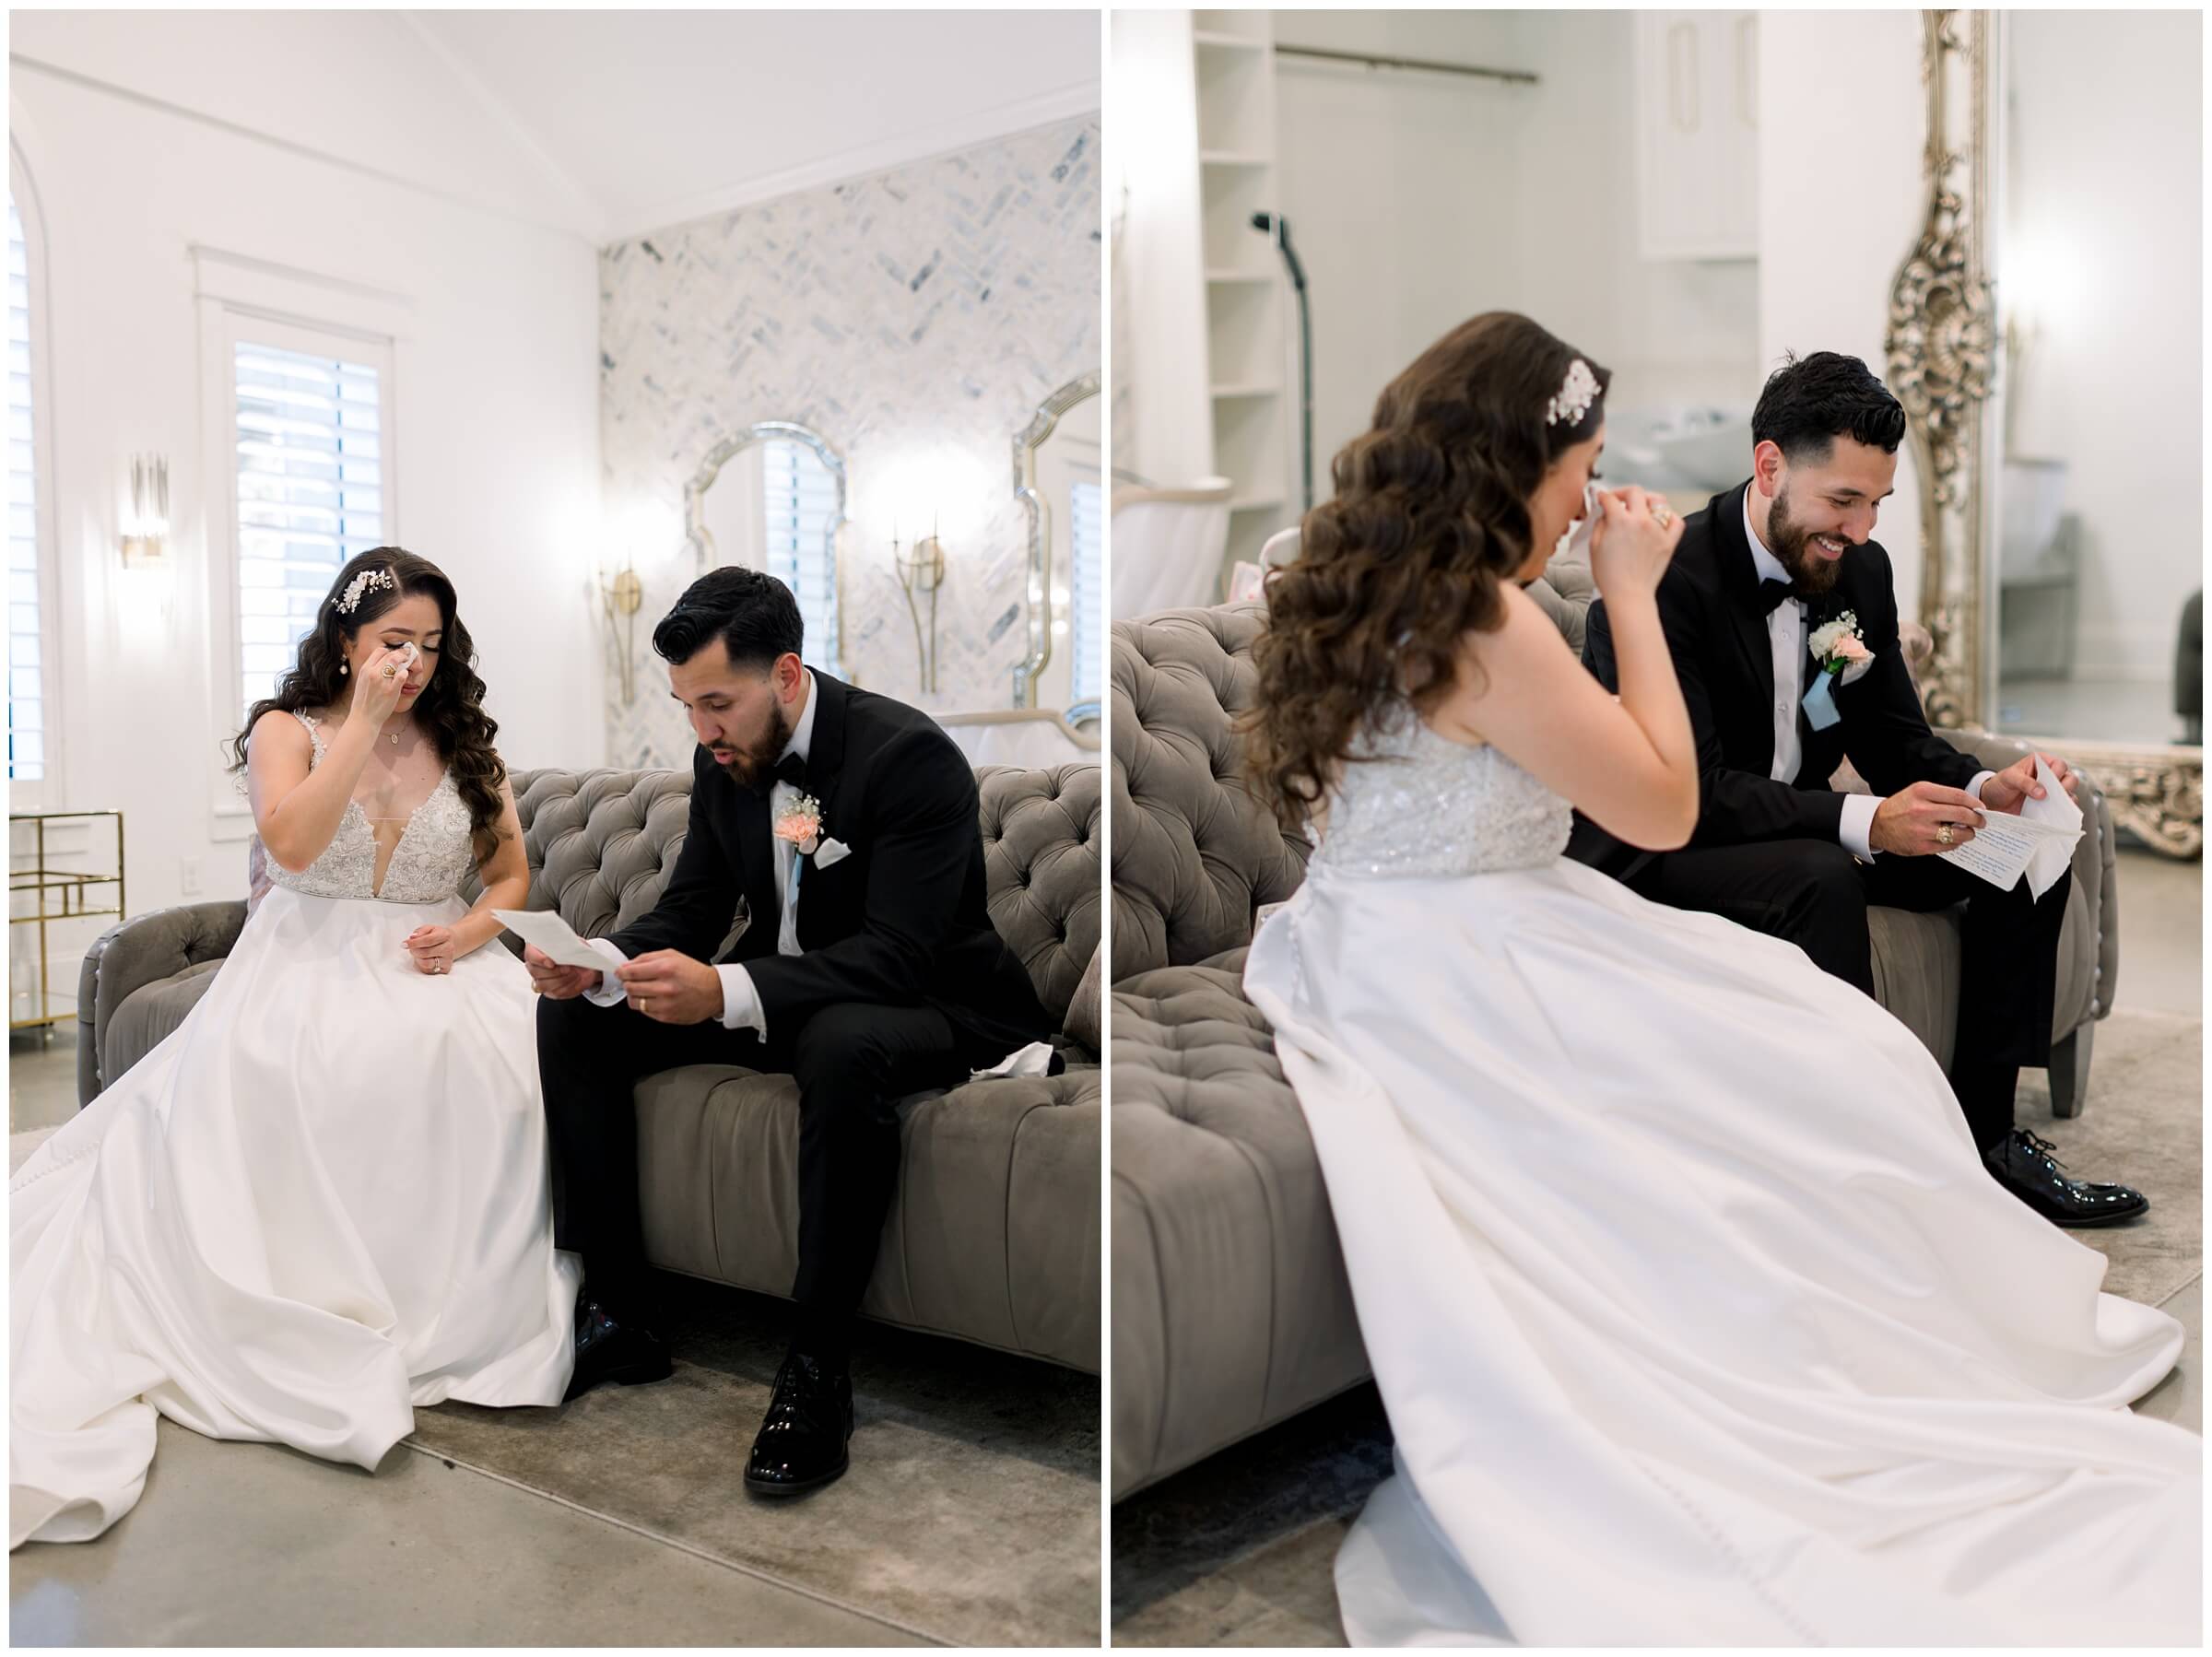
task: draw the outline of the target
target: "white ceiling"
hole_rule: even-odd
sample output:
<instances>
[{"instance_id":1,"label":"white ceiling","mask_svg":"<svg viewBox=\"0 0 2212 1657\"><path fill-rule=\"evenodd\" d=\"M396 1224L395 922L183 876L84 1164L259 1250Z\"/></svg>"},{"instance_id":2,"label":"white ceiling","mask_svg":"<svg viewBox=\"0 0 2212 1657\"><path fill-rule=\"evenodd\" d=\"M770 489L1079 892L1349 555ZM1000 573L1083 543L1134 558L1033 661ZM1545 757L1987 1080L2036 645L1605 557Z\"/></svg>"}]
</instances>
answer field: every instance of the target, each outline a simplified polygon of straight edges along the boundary
<instances>
[{"instance_id":1,"label":"white ceiling","mask_svg":"<svg viewBox=\"0 0 2212 1657\"><path fill-rule=\"evenodd\" d=\"M11 12L12 62L170 106L603 242L952 150L1100 107L1100 14L1097 10L812 11Z\"/></svg>"},{"instance_id":2,"label":"white ceiling","mask_svg":"<svg viewBox=\"0 0 2212 1657\"><path fill-rule=\"evenodd\" d=\"M865 173L1100 107L1100 35L1097 11L876 12L802 11L567 12L462 11L409 13L410 20L505 112L546 159L599 209L610 238L630 235L797 189Z\"/></svg>"}]
</instances>

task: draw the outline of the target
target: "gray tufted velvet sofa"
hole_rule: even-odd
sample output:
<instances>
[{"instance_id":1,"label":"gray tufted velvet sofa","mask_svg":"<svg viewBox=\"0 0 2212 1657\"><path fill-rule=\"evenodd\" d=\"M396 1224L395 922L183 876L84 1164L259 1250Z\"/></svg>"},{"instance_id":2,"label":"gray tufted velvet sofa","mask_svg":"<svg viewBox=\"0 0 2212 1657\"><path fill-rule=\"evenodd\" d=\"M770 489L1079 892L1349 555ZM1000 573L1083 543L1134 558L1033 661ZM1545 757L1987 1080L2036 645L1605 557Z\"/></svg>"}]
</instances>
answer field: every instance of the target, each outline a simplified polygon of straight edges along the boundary
<instances>
[{"instance_id":1,"label":"gray tufted velvet sofa","mask_svg":"<svg viewBox=\"0 0 2212 1657\"><path fill-rule=\"evenodd\" d=\"M1293 896L1309 852L1240 786L1244 766L1231 721L1252 705L1256 675L1249 657L1265 612L1250 605L1172 611L1114 624L1112 668L1113 958L1112 963L1112 1495L1116 1500L1365 1380L1370 1372L1318 1164L1264 1018L1241 993L1241 972L1258 910ZM2095 827L2079 844L2061 948L2052 1081L2062 1115L2078 1110L2095 1021L2108 1012L2116 974L2113 832L2105 802L2085 777L2085 813ZM1877 995L1947 1064L1955 1023L1959 953L1955 919L1877 909L1871 918ZM1588 581L1558 569L1534 594L1578 648ZM1995 767L2028 750L2006 738L1956 739Z\"/></svg>"},{"instance_id":2,"label":"gray tufted velvet sofa","mask_svg":"<svg viewBox=\"0 0 2212 1657\"><path fill-rule=\"evenodd\" d=\"M1088 763L1041 770L978 769L991 915L1064 1028L1067 1072L1054 1078L986 1078L902 1105L904 1152L900 1181L864 1313L1096 1373L1100 1358L1099 972L1100 771ZM797 1090L790 1076L695 1065L648 1077L638 1087L641 1187L650 1259L663 1268L770 1294L785 1294L795 1272ZM512 776L532 877L531 909L556 908L582 935L606 935L654 906L688 828L689 771L539 770ZM241 934L245 902L201 903L143 915L112 929L90 947L81 970L78 1032L80 1106L181 1024Z\"/></svg>"}]
</instances>

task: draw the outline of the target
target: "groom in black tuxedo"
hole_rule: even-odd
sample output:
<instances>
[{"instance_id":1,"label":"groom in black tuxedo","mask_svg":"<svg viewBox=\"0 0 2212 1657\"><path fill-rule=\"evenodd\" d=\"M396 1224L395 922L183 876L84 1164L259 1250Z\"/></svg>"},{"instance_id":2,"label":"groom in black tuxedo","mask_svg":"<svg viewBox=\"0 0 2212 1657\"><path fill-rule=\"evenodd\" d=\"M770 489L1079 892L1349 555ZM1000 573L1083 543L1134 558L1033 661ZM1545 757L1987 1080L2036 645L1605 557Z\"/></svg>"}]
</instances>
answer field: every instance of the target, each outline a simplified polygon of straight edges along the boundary
<instances>
[{"instance_id":1,"label":"groom in black tuxedo","mask_svg":"<svg viewBox=\"0 0 2212 1657\"><path fill-rule=\"evenodd\" d=\"M1755 476L1692 515L1658 593L1663 623L1700 748L1700 820L1687 848L1664 854L1638 852L1578 816L1568 851L1649 899L1711 912L1798 944L1823 969L1871 995L1870 904L1927 912L1964 902L1963 968L1951 1081L1978 1146L1994 1176L2039 1213L2065 1227L2099 1226L2144 1211L2139 1193L2065 1176L2042 1141L2013 1125L2014 1093L2021 1065L2047 1066L2056 978L2056 952L2071 872L2034 900L2024 882L2005 892L1935 855L1971 839L1986 811L2016 812L2038 790L2032 756L2002 771L1987 771L1929 730L1899 649L1899 615L1889 558L1872 536L1878 503L1892 492L1903 408L1859 359L1826 352L1791 362L1768 381L1752 417ZM1818 665L1806 644L1813 633L1849 612L1872 661L1808 705ZM1601 600L1588 613L1584 662L1609 690L1618 687L1610 630ZM1835 793L1828 781L1846 756L1871 788L1871 796ZM2063 761L2044 757L2071 794L2077 785Z\"/></svg>"},{"instance_id":2,"label":"groom in black tuxedo","mask_svg":"<svg viewBox=\"0 0 2212 1657\"><path fill-rule=\"evenodd\" d=\"M609 958L605 974L556 965L533 949L524 956L539 992L539 1054L555 1173L557 1242L584 1258L572 1396L603 1381L657 1381L672 1368L656 1323L641 1238L633 1087L642 1076L684 1064L716 1064L794 1075L799 1085L797 1328L744 1475L747 1487L767 1495L813 1488L844 1472L853 1421L848 1348L897 1180L901 1138L894 1101L924 1088L950 1087L1050 1033L1051 1023L1024 969L990 922L974 773L959 749L926 714L804 666L800 609L783 583L751 570L720 568L691 584L653 637L699 740L687 836L659 906L595 947Z\"/></svg>"}]
</instances>

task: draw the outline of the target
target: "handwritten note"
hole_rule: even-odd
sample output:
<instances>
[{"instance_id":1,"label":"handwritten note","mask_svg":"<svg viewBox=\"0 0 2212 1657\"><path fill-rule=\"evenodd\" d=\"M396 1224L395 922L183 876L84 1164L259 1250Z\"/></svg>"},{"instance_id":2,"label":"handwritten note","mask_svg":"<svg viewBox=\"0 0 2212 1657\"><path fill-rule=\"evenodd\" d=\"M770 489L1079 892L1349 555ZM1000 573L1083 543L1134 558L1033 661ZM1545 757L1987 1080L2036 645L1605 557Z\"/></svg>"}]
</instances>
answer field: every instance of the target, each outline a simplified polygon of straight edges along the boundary
<instances>
[{"instance_id":1,"label":"handwritten note","mask_svg":"<svg viewBox=\"0 0 2212 1657\"><path fill-rule=\"evenodd\" d=\"M2038 756L2035 779L2045 789L2045 798L2026 800L2018 816L1989 810L1983 814L1983 825L1970 841L1938 855L1944 860L2006 890L2025 876L2034 898L2040 899L2066 869L2082 831L2082 813L2046 762Z\"/></svg>"}]
</instances>

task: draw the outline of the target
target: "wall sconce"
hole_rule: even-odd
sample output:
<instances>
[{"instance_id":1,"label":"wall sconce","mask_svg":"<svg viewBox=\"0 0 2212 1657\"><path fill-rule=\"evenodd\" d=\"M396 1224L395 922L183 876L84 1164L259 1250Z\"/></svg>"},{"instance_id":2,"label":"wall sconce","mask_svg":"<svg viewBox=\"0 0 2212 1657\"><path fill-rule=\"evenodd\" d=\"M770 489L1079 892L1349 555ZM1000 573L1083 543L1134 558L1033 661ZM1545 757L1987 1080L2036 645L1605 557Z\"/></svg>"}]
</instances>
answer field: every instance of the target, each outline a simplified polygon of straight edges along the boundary
<instances>
[{"instance_id":1,"label":"wall sconce","mask_svg":"<svg viewBox=\"0 0 2212 1657\"><path fill-rule=\"evenodd\" d=\"M629 561L610 579L602 571L598 582L603 613L606 620L609 640L616 646L622 702L626 707L635 704L635 619L642 603L642 582Z\"/></svg>"},{"instance_id":2,"label":"wall sconce","mask_svg":"<svg viewBox=\"0 0 2212 1657\"><path fill-rule=\"evenodd\" d=\"M170 525L169 480L166 460L157 454L132 458L129 488L121 514L121 555L124 568L157 566L164 559Z\"/></svg>"},{"instance_id":3,"label":"wall sconce","mask_svg":"<svg viewBox=\"0 0 2212 1657\"><path fill-rule=\"evenodd\" d=\"M902 555L895 527L891 544L893 562L905 593L914 627L922 691L934 694L937 688L936 662L936 621L937 595L946 577L946 555L933 524L933 534L915 541L909 551ZM925 636L917 593L928 594L928 623Z\"/></svg>"}]
</instances>

